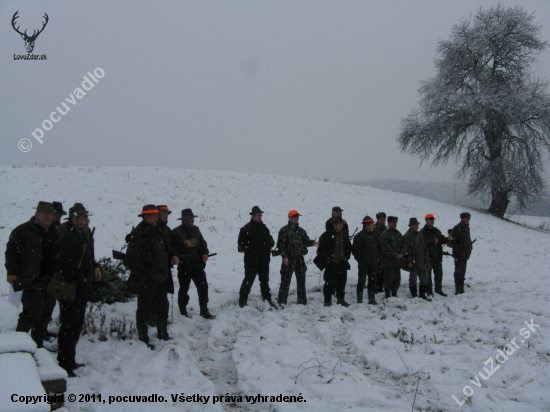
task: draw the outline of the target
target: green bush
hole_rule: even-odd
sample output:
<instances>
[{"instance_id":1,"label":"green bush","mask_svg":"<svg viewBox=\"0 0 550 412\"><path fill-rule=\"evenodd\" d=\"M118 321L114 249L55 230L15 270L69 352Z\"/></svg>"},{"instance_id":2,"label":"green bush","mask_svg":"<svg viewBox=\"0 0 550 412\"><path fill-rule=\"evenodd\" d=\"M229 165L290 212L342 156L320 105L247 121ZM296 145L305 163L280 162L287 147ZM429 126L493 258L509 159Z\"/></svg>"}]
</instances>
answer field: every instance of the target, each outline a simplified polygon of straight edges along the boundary
<instances>
[{"instance_id":1,"label":"green bush","mask_svg":"<svg viewBox=\"0 0 550 412\"><path fill-rule=\"evenodd\" d=\"M124 266L122 261L115 260L105 257L98 260L98 261L102 274L101 280L97 282L93 282L93 291L89 302L111 304L115 302L127 302L129 298L136 296L127 290L126 282L130 273Z\"/></svg>"}]
</instances>

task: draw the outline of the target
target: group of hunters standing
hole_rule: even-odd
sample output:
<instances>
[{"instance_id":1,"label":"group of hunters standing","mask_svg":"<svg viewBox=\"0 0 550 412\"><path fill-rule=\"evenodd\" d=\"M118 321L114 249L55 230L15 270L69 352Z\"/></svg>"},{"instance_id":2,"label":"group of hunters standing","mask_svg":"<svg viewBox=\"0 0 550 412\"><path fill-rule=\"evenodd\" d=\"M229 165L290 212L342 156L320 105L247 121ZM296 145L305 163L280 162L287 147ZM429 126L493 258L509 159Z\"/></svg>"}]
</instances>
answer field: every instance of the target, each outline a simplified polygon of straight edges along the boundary
<instances>
[{"instance_id":1,"label":"group of hunters standing","mask_svg":"<svg viewBox=\"0 0 550 412\"><path fill-rule=\"evenodd\" d=\"M403 235L396 229L398 218L381 212L376 214L376 221L368 215L362 221L362 231L350 236L348 224L342 217L342 208L334 207L319 241L311 240L299 223L300 215L296 209L288 211L288 223L280 229L276 243L262 220L263 211L255 205L250 213L251 220L239 230L238 251L244 253L244 277L239 292L239 307L245 307L256 275L259 279L262 298L276 309L287 305L292 273L296 276L298 304L306 304L306 263L304 257L312 245L318 247L314 263L324 274L324 306L331 306L334 294L339 305L349 306L345 299L345 288L352 254L358 264L357 303L363 303L363 292L367 283L368 304L376 305L375 294L383 291L386 298L395 297L401 282L401 269L409 272L410 295L429 301L434 292L447 297L442 288L442 269L443 245L451 247L455 265L455 294L463 294L466 268L472 248L469 225L470 213L460 213L461 221L445 236L435 227L433 214L425 215L425 226L419 231L420 222L415 218L410 218L408 231ZM101 270L95 259L93 231L89 227L89 213L81 203L74 204L62 225L61 218L67 214L60 202L46 202L40 201L33 217L13 230L6 245L5 262L8 282L17 290L22 290L22 309L15 331L30 332L38 347L42 347L56 301L46 290L53 276L59 276L67 283L75 283L74 296L60 301L60 327L58 333L58 363L71 376L76 376L74 370L85 365L75 362L75 352L93 282L101 279ZM208 308L208 285L205 268L210 255L207 243L195 223L192 209L182 209L180 219L183 223L174 229L167 227L168 215L172 213L166 205L145 205L139 215L143 219L126 237L127 249L125 254L118 252L129 270L128 287L137 294L136 327L139 339L152 349L148 334L148 324L156 324L158 340L171 340L167 328L169 305L167 294L175 293L171 267L177 264L179 285L178 304L181 315L188 317L189 288L192 280L197 290L201 316L206 319L214 319ZM269 283L269 264L272 256L281 256L281 280L276 304L272 301Z\"/></svg>"}]
</instances>

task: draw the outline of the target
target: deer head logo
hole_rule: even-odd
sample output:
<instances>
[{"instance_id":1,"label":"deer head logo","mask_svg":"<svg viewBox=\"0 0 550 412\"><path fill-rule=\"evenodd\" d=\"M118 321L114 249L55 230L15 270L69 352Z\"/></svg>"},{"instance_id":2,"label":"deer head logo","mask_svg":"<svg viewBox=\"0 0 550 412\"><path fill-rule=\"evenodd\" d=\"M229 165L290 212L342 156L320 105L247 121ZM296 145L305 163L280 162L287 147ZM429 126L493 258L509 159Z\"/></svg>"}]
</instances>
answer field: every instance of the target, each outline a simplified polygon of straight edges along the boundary
<instances>
[{"instance_id":1,"label":"deer head logo","mask_svg":"<svg viewBox=\"0 0 550 412\"><path fill-rule=\"evenodd\" d=\"M25 42L25 47L28 53L32 53L36 39L41 32L43 31L47 24L49 19L48 15L45 13L44 17L46 22L43 22L43 26L39 31L34 30L32 35L30 36L27 35L27 29L23 34L19 29L20 26L15 27L16 21L18 17L18 11L16 11L12 18L12 26L17 33L19 33Z\"/></svg>"}]
</instances>

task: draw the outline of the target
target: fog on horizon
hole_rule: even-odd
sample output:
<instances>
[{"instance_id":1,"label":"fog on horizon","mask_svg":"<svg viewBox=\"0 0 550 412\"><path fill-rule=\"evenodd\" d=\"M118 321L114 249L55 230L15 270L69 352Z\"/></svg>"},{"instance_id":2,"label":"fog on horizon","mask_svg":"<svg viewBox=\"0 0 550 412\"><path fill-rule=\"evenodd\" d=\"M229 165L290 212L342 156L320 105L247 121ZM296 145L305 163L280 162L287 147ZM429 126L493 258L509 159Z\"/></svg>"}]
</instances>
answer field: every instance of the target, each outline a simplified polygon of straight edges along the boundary
<instances>
[{"instance_id":1,"label":"fog on horizon","mask_svg":"<svg viewBox=\"0 0 550 412\"><path fill-rule=\"evenodd\" d=\"M432 169L400 151L396 139L401 121L418 102L418 86L435 74L434 58L438 41L449 37L453 25L484 8L498 3L484 0L449 1L433 0L413 1L276 1L265 2L231 1L46 2L4 1L0 4L0 164L37 164L97 166L147 166L252 172L343 181L353 181L385 178L452 182L456 164ZM33 54L47 56L47 60L14 60L14 56L26 54L24 41L11 25L14 12L18 11L17 25L30 34L41 27L46 12L50 21L36 40ZM519 4L534 14L536 23L543 25L542 38L550 41L550 2L542 0L515 1L500 1L507 6ZM42 145L30 134L64 102L71 108L44 136ZM104 72L74 104L65 102L87 75ZM550 52L540 55L535 70L541 78L550 79ZM18 149L18 142L26 138L34 145L26 154Z\"/></svg>"}]
</instances>

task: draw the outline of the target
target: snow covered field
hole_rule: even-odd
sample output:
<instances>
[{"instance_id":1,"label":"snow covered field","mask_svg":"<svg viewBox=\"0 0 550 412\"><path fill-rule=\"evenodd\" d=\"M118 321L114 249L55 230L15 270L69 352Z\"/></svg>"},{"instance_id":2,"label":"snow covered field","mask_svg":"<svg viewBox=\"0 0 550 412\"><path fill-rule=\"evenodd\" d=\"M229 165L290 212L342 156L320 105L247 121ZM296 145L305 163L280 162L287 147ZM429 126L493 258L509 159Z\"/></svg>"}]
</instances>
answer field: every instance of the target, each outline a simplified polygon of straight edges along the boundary
<instances>
[{"instance_id":1,"label":"snow covered field","mask_svg":"<svg viewBox=\"0 0 550 412\"><path fill-rule=\"evenodd\" d=\"M378 307L355 304L356 262L348 274L347 298L351 307L323 307L321 274L310 261L315 252L310 248L307 278L308 306L296 305L295 282L291 284L290 306L276 312L261 300L257 280L251 292L248 308L237 308L238 291L243 275L242 254L237 253L237 230L248 221L251 207L258 204L265 211L264 220L275 238L279 229L286 223L288 209L298 209L302 215L300 223L312 238L319 238L333 205L341 205L352 232L366 214L373 216L380 211L400 217L398 229L405 233L410 216L422 220L428 211L436 215L436 225L444 232L459 221L460 208L422 198L365 187L267 175L156 168L136 168L22 167L0 166L0 237L4 245L13 227L31 218L38 200L62 201L66 210L75 202L83 202L92 213L90 227L96 227L96 257L108 256L124 244L124 236L141 220L137 216L145 203L166 204L174 211L168 225L175 228L181 209L189 207L200 217L195 220L216 256L210 259L206 268L210 286L210 310L218 317L210 322L199 317L195 286L190 289L192 319L182 318L175 308L169 332L176 339L168 343L156 341L156 331L149 329L157 351L151 351L139 341L82 337L77 348L77 361L88 365L76 372L80 377L69 380L68 394L101 394L103 402L66 403L68 411L238 411L408 411L413 408L424 411L550 411L549 351L550 235L521 227L472 210L471 233L477 240L468 266L466 293L455 297L452 259L445 257L443 286L449 297L436 296L431 303L409 297L407 272L402 272L402 285L396 298L382 304L382 295L378 295ZM15 330L18 310L8 303L8 284L0 281L0 334ZM164 396L166 403L108 403L108 396L147 395ZM107 318L123 318L134 322L135 301L107 306ZM255 402L244 396L303 396L303 402ZM273 295L278 293L280 258L272 258L270 283ZM179 394L209 396L205 404L171 399ZM11 400L0 398L0 409ZM224 398L214 404L214 396ZM532 321L541 327L525 325Z\"/></svg>"}]
</instances>

